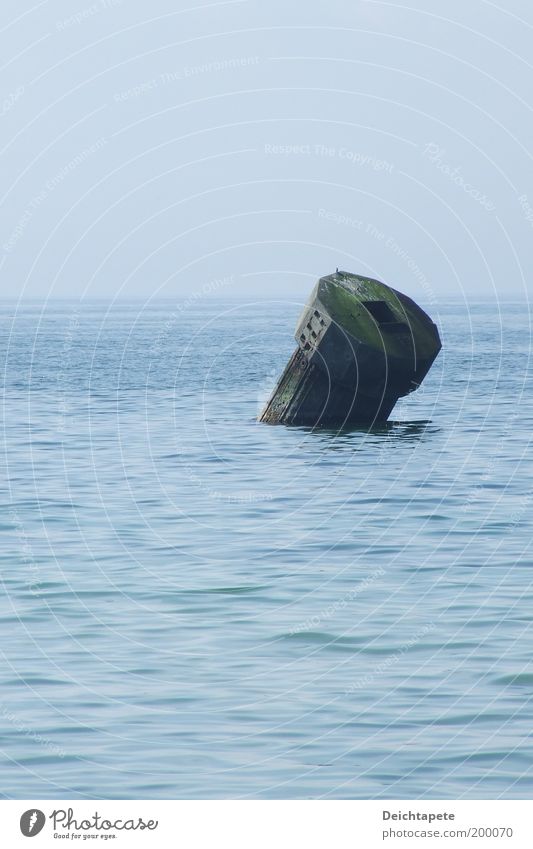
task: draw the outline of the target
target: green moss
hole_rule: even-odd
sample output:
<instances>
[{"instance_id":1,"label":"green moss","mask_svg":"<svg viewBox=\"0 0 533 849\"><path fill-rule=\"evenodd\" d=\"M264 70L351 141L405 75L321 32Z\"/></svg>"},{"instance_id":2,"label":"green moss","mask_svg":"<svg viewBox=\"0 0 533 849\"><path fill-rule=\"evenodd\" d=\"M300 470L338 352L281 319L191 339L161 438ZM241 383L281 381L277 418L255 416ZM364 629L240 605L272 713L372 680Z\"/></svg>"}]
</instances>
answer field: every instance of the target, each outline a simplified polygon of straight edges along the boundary
<instances>
[{"instance_id":1,"label":"green moss","mask_svg":"<svg viewBox=\"0 0 533 849\"><path fill-rule=\"evenodd\" d=\"M360 341L380 351L385 351L390 356L404 357L408 351L412 351L412 344L414 340L418 357L422 359L433 356L436 346L433 325L423 312L407 300L402 300L394 290L379 281L350 274L341 273L321 279L318 289L318 297L335 322ZM392 333L380 328L367 309L363 306L362 301L385 301L393 313L397 321L406 323L411 330L412 336Z\"/></svg>"}]
</instances>

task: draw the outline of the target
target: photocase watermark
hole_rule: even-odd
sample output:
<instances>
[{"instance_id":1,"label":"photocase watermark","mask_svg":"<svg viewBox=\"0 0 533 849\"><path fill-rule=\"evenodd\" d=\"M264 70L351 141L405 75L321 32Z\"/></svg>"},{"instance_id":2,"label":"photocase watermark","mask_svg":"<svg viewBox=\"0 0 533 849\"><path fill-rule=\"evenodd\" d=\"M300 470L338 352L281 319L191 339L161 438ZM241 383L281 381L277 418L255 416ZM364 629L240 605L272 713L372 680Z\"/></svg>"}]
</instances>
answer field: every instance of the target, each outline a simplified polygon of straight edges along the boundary
<instances>
[{"instance_id":1,"label":"photocase watermark","mask_svg":"<svg viewBox=\"0 0 533 849\"><path fill-rule=\"evenodd\" d=\"M336 615L339 611L344 609L363 592L374 584L382 577L386 574L385 570L378 568L353 588L342 596L339 600L329 605L318 614L298 624L291 628L290 634L293 635L315 629L325 620L329 619Z\"/></svg>"},{"instance_id":2,"label":"photocase watermark","mask_svg":"<svg viewBox=\"0 0 533 849\"><path fill-rule=\"evenodd\" d=\"M346 695L366 687L372 683L376 678L383 674L395 664L411 649L416 645L436 627L434 623L428 623L423 626L408 640L398 649L390 654L381 662L375 666L371 673L364 676L351 684L345 691Z\"/></svg>"},{"instance_id":3,"label":"photocase watermark","mask_svg":"<svg viewBox=\"0 0 533 849\"><path fill-rule=\"evenodd\" d=\"M481 492L485 489L486 484L491 481L494 475L496 467L501 460L501 455L505 442L515 425L519 417L518 411L514 411L507 420L501 435L496 443L493 447L490 458L486 464L483 472L465 500L463 506L463 511L469 511Z\"/></svg>"},{"instance_id":4,"label":"photocase watermark","mask_svg":"<svg viewBox=\"0 0 533 849\"><path fill-rule=\"evenodd\" d=\"M44 813L38 809L33 808L26 811L20 816L20 829L22 834L26 837L33 837L40 833L44 827L46 822L46 818Z\"/></svg>"},{"instance_id":5,"label":"photocase watermark","mask_svg":"<svg viewBox=\"0 0 533 849\"><path fill-rule=\"evenodd\" d=\"M220 278L215 278L205 283L198 289L192 292L186 299L176 304L173 310L169 315L151 346L149 350L149 355L154 356L158 354L164 342L168 337L171 332L177 325L183 313L190 309L198 302L221 289L235 284L235 277L233 274Z\"/></svg>"},{"instance_id":6,"label":"photocase watermark","mask_svg":"<svg viewBox=\"0 0 533 849\"><path fill-rule=\"evenodd\" d=\"M40 569L34 560L33 553L24 525L17 511L14 507L10 507L9 512L9 518L12 524L19 544L22 560L25 566L29 567L29 576L25 583L31 594L36 596L40 595L41 590L40 579Z\"/></svg>"},{"instance_id":7,"label":"photocase watermark","mask_svg":"<svg viewBox=\"0 0 533 849\"><path fill-rule=\"evenodd\" d=\"M80 312L79 308L75 308L70 314L68 328L63 342L60 369L57 375L58 390L60 394L60 400L58 405L59 421L58 419L57 431L60 433L66 433L66 424L69 408L65 386L65 380L68 369L70 365L72 349L75 335L79 328L79 324Z\"/></svg>"},{"instance_id":8,"label":"photocase watermark","mask_svg":"<svg viewBox=\"0 0 533 849\"><path fill-rule=\"evenodd\" d=\"M530 204L527 195L523 194L518 199L520 207L522 208L526 220L531 227L533 227L533 209Z\"/></svg>"},{"instance_id":9,"label":"photocase watermark","mask_svg":"<svg viewBox=\"0 0 533 849\"><path fill-rule=\"evenodd\" d=\"M233 57L191 66L186 66L180 69L161 73L157 76L130 88L114 94L113 98L115 102L126 101L134 99L156 89L163 87L205 74L225 72L259 64L263 60L258 56Z\"/></svg>"},{"instance_id":10,"label":"photocase watermark","mask_svg":"<svg viewBox=\"0 0 533 849\"><path fill-rule=\"evenodd\" d=\"M54 809L49 815L36 808L30 808L23 813L20 818L20 831L26 837L33 837L39 834L48 822L53 832L53 837L60 839L78 840L85 845L86 841L98 840L98 842L118 839L122 832L155 831L159 825L159 821L141 816L129 817L122 816L110 819L96 811L88 816L83 814L78 815L73 808L63 809Z\"/></svg>"},{"instance_id":11,"label":"photocase watermark","mask_svg":"<svg viewBox=\"0 0 533 849\"><path fill-rule=\"evenodd\" d=\"M224 493L209 487L188 462L184 462L180 465L180 469L188 480L197 488L213 500L225 501L227 503L255 503L274 500L272 493L255 490L244 491L235 493ZM177 455L180 459L186 457L186 453L182 449L178 449Z\"/></svg>"},{"instance_id":12,"label":"photocase watermark","mask_svg":"<svg viewBox=\"0 0 533 849\"><path fill-rule=\"evenodd\" d=\"M510 530L516 527L523 519L527 512L533 498L533 489L531 489L523 495L520 502L520 505L514 509L507 524L507 529Z\"/></svg>"},{"instance_id":13,"label":"photocase watermark","mask_svg":"<svg viewBox=\"0 0 533 849\"><path fill-rule=\"evenodd\" d=\"M55 22L56 30L61 31L69 29L74 26L81 24L102 12L118 6L123 5L124 0L99 0L90 6L73 14L68 17Z\"/></svg>"},{"instance_id":14,"label":"photocase watermark","mask_svg":"<svg viewBox=\"0 0 533 849\"><path fill-rule=\"evenodd\" d=\"M391 174L395 166L389 161L345 147L338 147L321 144L264 144L264 153L268 155L289 157L294 156L304 156L326 158L336 158L361 167L368 167L375 171L385 171Z\"/></svg>"},{"instance_id":15,"label":"photocase watermark","mask_svg":"<svg viewBox=\"0 0 533 849\"><path fill-rule=\"evenodd\" d=\"M373 225L369 225L369 229L367 231L371 237L382 243L387 251L388 251L403 262L424 291L431 305L435 305L437 301L435 294L428 280L426 275L415 260L404 247L399 244L393 236L388 236Z\"/></svg>"},{"instance_id":16,"label":"photocase watermark","mask_svg":"<svg viewBox=\"0 0 533 849\"><path fill-rule=\"evenodd\" d=\"M437 301L435 294L425 274L416 261L405 248L400 245L395 238L384 233L373 224L354 217L344 215L321 207L317 212L318 217L333 223L352 228L383 244L384 248L404 263L423 289L431 305L435 305Z\"/></svg>"},{"instance_id":17,"label":"photocase watermark","mask_svg":"<svg viewBox=\"0 0 533 849\"><path fill-rule=\"evenodd\" d=\"M390 451L395 447L395 439L393 427L389 427L380 442L378 454L376 461L378 465L383 465L389 458Z\"/></svg>"},{"instance_id":18,"label":"photocase watermark","mask_svg":"<svg viewBox=\"0 0 533 849\"><path fill-rule=\"evenodd\" d=\"M446 176L465 193L470 196L489 212L493 212L496 208L495 204L486 194L479 190L465 179L461 171L461 166L454 167L446 162L445 157L446 151L433 141L426 144L423 152L423 156L428 159L442 173Z\"/></svg>"},{"instance_id":19,"label":"photocase watermark","mask_svg":"<svg viewBox=\"0 0 533 849\"><path fill-rule=\"evenodd\" d=\"M215 490L209 490L208 494L210 498L226 501L228 503L237 503L241 504L248 503L256 503L264 501L269 501L273 500L273 496L271 493L258 491L245 491L232 494L222 493Z\"/></svg>"},{"instance_id":20,"label":"photocase watermark","mask_svg":"<svg viewBox=\"0 0 533 849\"><path fill-rule=\"evenodd\" d=\"M500 524L501 533L503 534L513 530L522 522L525 516L529 516L529 508L533 499L533 488L523 494L517 507L514 508L508 519ZM479 497L485 486L485 482L479 482L473 489L465 500L462 511L467 512L471 510L472 506ZM480 519L479 530L482 533L484 529L484 522ZM484 475L484 480L486 481L490 479L492 472L492 467L489 475Z\"/></svg>"},{"instance_id":21,"label":"photocase watermark","mask_svg":"<svg viewBox=\"0 0 533 849\"><path fill-rule=\"evenodd\" d=\"M7 240L2 245L3 249L6 254L10 253L22 237L27 227L37 211L57 187L90 157L101 150L107 143L106 138L101 138L81 151L43 185L41 189L29 202L25 210Z\"/></svg>"},{"instance_id":22,"label":"photocase watermark","mask_svg":"<svg viewBox=\"0 0 533 849\"><path fill-rule=\"evenodd\" d=\"M10 93L1 101L0 110L0 116L6 115L15 105L21 98L25 92L25 87L21 84L14 92Z\"/></svg>"},{"instance_id":23,"label":"photocase watermark","mask_svg":"<svg viewBox=\"0 0 533 849\"><path fill-rule=\"evenodd\" d=\"M318 209L318 217L339 225L350 227L359 231L363 231L370 226L365 224L362 220L349 216L322 208Z\"/></svg>"},{"instance_id":24,"label":"photocase watermark","mask_svg":"<svg viewBox=\"0 0 533 849\"><path fill-rule=\"evenodd\" d=\"M37 732L24 723L21 718L14 714L2 704L0 704L0 715L16 729L20 733L26 736L34 742L61 758L65 757L65 751L52 742L41 734Z\"/></svg>"}]
</instances>

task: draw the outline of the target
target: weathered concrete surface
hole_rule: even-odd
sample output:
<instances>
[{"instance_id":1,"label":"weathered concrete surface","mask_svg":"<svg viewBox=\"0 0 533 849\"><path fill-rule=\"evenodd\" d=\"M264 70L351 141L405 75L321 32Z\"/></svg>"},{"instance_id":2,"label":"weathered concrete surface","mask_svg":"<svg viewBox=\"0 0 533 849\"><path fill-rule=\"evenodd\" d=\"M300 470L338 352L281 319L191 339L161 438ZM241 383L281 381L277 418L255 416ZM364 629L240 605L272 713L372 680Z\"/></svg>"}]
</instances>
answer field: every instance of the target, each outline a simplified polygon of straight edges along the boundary
<instances>
[{"instance_id":1,"label":"weathered concrete surface","mask_svg":"<svg viewBox=\"0 0 533 849\"><path fill-rule=\"evenodd\" d=\"M259 419L266 423L333 427L386 421L399 398L418 388L441 348L439 333L429 316L408 297L376 280L340 271L319 279L297 325L295 336L298 345Z\"/></svg>"}]
</instances>

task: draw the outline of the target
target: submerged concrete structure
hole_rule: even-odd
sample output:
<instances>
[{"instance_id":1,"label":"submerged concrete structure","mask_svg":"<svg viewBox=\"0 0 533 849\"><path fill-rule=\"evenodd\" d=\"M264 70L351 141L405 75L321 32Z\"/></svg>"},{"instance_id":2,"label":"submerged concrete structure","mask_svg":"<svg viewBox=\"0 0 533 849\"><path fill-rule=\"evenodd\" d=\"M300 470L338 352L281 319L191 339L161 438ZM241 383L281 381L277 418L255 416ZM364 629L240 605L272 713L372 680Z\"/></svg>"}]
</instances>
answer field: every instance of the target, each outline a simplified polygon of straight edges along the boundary
<instances>
[{"instance_id":1,"label":"submerged concrete structure","mask_svg":"<svg viewBox=\"0 0 533 849\"><path fill-rule=\"evenodd\" d=\"M317 283L298 323L295 335L298 346L287 365L260 417L264 423L329 427L342 427L357 424L372 424L387 420L398 398L416 390L429 370L442 346L437 327L423 310L407 296L377 280L337 270L334 274L323 277Z\"/></svg>"}]
</instances>

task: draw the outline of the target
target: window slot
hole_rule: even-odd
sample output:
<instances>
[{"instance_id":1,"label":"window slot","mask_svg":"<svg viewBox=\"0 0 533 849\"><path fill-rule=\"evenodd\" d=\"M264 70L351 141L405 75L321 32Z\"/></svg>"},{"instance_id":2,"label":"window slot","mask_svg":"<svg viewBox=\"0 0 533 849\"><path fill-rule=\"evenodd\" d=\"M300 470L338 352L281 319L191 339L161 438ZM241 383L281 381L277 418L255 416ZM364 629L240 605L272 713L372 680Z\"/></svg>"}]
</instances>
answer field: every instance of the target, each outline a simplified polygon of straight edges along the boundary
<instances>
[{"instance_id":1,"label":"window slot","mask_svg":"<svg viewBox=\"0 0 533 849\"><path fill-rule=\"evenodd\" d=\"M385 301L381 301L362 301L363 305L379 325L397 322L396 316Z\"/></svg>"}]
</instances>

